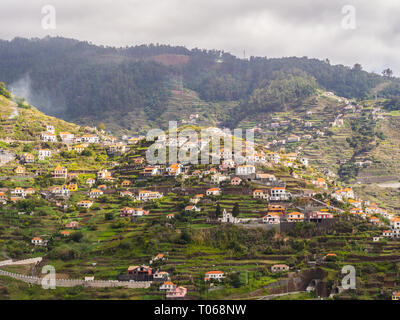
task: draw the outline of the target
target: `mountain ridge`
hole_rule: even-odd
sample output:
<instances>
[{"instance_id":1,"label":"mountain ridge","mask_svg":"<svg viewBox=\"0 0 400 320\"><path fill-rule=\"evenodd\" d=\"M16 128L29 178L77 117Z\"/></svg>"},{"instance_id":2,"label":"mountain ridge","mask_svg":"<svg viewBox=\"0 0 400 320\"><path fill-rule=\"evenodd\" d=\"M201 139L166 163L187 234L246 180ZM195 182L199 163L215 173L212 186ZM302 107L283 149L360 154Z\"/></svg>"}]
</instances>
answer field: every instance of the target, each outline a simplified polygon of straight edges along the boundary
<instances>
[{"instance_id":1,"label":"mountain ridge","mask_svg":"<svg viewBox=\"0 0 400 320\"><path fill-rule=\"evenodd\" d=\"M259 112L258 108L252 108L252 100L257 93L259 101L263 101L262 97L269 99L271 93L279 106L282 101L292 103L302 97L297 96L305 87L322 88L347 98L363 99L373 95L388 96L400 93L400 86L398 80L366 72L357 64L352 68L341 65L332 66L328 61L294 57L276 58L254 57L244 60L220 50L187 49L181 46L175 47L167 45L142 45L124 48L97 46L86 42L58 37L48 37L41 39L30 39L16 38L11 41L0 41L0 81L4 81L17 95L25 96L29 102L48 114L84 125L93 125L103 122L119 134L128 133L143 133L148 126L166 127L159 118L175 110L167 105L174 99L173 90L183 91L190 90L197 98L196 104L185 105L188 114L195 113L197 105L204 105L205 113L213 114L215 109L224 109L226 105L232 104L236 106L228 117L215 114L209 119L209 125L219 121L232 128L248 114L250 109L252 113ZM130 113L139 115L121 126L117 123ZM268 111L272 108L268 104L263 107ZM388 85L392 86L388 92L384 91ZM177 114L176 119L182 120L181 114ZM278 91L284 89L281 96ZM286 81L291 78L295 81Z\"/></svg>"}]
</instances>

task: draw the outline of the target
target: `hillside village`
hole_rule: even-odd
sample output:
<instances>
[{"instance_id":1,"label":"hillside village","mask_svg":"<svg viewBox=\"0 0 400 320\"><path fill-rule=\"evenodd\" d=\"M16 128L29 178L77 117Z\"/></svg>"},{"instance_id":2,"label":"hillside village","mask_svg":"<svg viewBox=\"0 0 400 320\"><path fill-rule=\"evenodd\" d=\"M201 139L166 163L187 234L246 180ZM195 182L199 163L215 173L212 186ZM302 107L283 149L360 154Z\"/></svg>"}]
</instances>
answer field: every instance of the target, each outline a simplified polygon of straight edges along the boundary
<instances>
[{"instance_id":1,"label":"hillside village","mask_svg":"<svg viewBox=\"0 0 400 320\"><path fill-rule=\"evenodd\" d=\"M314 168L307 153L301 147L288 152L271 146L298 142L309 137L294 134L283 140L253 145L245 149L239 165L234 151L222 145L219 150L220 164L149 164L146 160L146 152L151 144L142 136L126 136L119 140L103 129L77 126L42 114L33 107L21 102L16 103L3 96L1 100L0 143L3 154L0 170L0 251L13 261L39 257L44 258L31 269L25 267L6 265L0 267L5 272L40 275L38 267L53 264L60 276L71 279L102 280L147 284L141 288L110 292L111 296L139 297L175 299L225 298L258 298L268 294L304 290L304 298L353 296L341 287L341 265L352 264L374 272L359 272L359 293L366 298L393 298L400 287L399 277L400 217L395 212L359 197L352 187L339 182L331 172ZM171 139L161 135L157 143L166 147L176 146L187 150L208 148L210 140L199 140L197 144L181 139ZM343 125L343 113L338 113L331 121L331 127ZM217 128L208 128L213 135L223 139L224 131ZM269 128L278 128L283 122L273 118ZM363 107L346 102L356 114ZM324 136L323 129L317 129L312 135ZM311 119L304 124L307 129L314 126ZM383 283L382 287L373 287L377 283Z\"/></svg>"},{"instance_id":2,"label":"hillside village","mask_svg":"<svg viewBox=\"0 0 400 320\"><path fill-rule=\"evenodd\" d=\"M299 107L261 116L256 123L250 119L241 123L244 128L252 128L255 134L257 142L272 150L278 150L282 149L301 152L309 159L311 164L328 175L343 180L354 180L361 183L379 182L395 180L397 171L385 154L389 151L393 138L384 134L396 119L395 113L389 113L382 109L382 100L368 100L359 102L336 96L331 92L321 92L306 101ZM363 141L365 149L357 153L355 139L361 140L358 134L360 129L352 123L359 123L364 126ZM397 152L392 148L392 152Z\"/></svg>"}]
</instances>

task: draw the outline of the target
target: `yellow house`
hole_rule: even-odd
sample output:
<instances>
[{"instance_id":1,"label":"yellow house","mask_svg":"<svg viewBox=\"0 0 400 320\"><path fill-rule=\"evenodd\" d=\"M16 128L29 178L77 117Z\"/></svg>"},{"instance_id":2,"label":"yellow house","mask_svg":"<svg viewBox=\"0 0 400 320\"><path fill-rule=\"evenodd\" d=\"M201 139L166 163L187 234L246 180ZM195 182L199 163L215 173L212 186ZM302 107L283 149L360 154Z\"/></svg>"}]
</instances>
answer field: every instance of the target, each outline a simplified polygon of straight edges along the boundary
<instances>
[{"instance_id":1,"label":"yellow house","mask_svg":"<svg viewBox=\"0 0 400 320\"><path fill-rule=\"evenodd\" d=\"M24 174L25 172L25 168L20 166L15 169L14 170L15 173L19 175Z\"/></svg>"},{"instance_id":2,"label":"yellow house","mask_svg":"<svg viewBox=\"0 0 400 320\"><path fill-rule=\"evenodd\" d=\"M83 152L84 151L86 147L84 145L80 144L79 145L75 145L74 147L74 151L78 152L79 153Z\"/></svg>"},{"instance_id":3,"label":"yellow house","mask_svg":"<svg viewBox=\"0 0 400 320\"><path fill-rule=\"evenodd\" d=\"M72 192L75 191L79 190L78 189L78 185L74 183L71 183L67 185L63 185L63 189L67 189Z\"/></svg>"},{"instance_id":4,"label":"yellow house","mask_svg":"<svg viewBox=\"0 0 400 320\"><path fill-rule=\"evenodd\" d=\"M131 185L131 181L129 180L124 180L121 184L122 187L127 187Z\"/></svg>"}]
</instances>

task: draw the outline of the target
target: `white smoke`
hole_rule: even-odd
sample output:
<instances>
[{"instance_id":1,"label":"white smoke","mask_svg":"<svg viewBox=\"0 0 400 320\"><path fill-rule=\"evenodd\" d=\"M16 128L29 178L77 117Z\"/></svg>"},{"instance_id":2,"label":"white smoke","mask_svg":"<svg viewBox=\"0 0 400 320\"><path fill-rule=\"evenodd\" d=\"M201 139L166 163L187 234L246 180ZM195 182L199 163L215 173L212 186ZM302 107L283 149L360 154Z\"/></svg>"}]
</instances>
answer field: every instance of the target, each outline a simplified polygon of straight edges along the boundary
<instances>
[{"instance_id":1,"label":"white smoke","mask_svg":"<svg viewBox=\"0 0 400 320\"><path fill-rule=\"evenodd\" d=\"M25 76L16 81L9 85L9 89L14 95L18 97L23 98L29 103L30 103L32 99L31 80L29 74L26 74Z\"/></svg>"},{"instance_id":2,"label":"white smoke","mask_svg":"<svg viewBox=\"0 0 400 320\"><path fill-rule=\"evenodd\" d=\"M32 89L32 82L29 74L25 74L24 76L9 85L9 90L16 96L20 98L24 98L26 102L35 107L44 113L48 115L64 118L66 113L66 108L65 99L63 95L51 95L47 90L43 90L39 92Z\"/></svg>"}]
</instances>

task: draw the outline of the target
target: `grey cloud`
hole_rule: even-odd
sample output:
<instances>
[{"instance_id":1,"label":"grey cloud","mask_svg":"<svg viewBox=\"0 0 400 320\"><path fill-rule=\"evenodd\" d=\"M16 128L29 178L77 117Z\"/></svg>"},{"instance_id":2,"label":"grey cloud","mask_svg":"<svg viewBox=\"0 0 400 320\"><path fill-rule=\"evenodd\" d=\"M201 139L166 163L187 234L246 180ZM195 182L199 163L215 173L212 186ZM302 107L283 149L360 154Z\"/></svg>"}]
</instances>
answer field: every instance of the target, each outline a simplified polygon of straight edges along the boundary
<instances>
[{"instance_id":1,"label":"grey cloud","mask_svg":"<svg viewBox=\"0 0 400 320\"><path fill-rule=\"evenodd\" d=\"M223 49L241 57L244 49L248 55L276 57L285 56L306 56L320 58L329 58L331 62L349 65L359 62L368 70L380 72L384 68L390 66L400 75L400 63L397 58L400 52L399 34L400 24L398 17L400 13L400 6L397 0L383 0L379 1L367 0L240 0L130 0L126 1L96 0L63 0L2 0L0 15L0 38L11 39L16 36L33 37L41 37L50 34L87 40L97 44L120 46L148 43L164 43L212 49ZM40 23L42 17L40 12L42 5L53 4L57 13L57 30L42 30ZM345 30L340 26L343 18L342 9L343 5L352 5L356 8L357 28L353 30Z\"/></svg>"}]
</instances>

